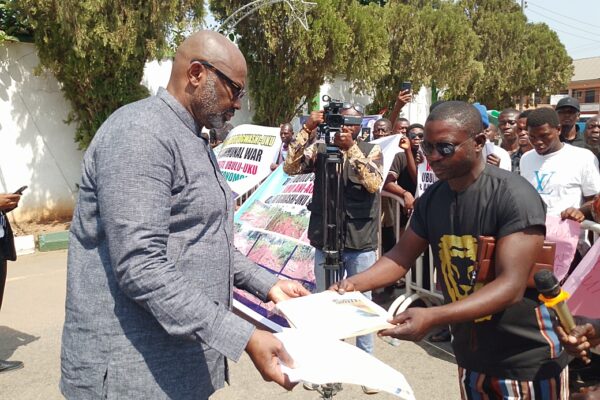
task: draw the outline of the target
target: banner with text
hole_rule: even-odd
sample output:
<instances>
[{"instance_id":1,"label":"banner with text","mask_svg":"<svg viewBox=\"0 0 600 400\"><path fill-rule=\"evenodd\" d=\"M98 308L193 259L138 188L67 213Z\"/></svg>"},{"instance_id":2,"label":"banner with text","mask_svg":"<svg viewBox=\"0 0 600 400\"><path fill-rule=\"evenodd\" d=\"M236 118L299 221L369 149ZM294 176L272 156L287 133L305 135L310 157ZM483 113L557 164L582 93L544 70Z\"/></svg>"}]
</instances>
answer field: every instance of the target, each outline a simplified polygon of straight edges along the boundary
<instances>
[{"instance_id":1,"label":"banner with text","mask_svg":"<svg viewBox=\"0 0 600 400\"><path fill-rule=\"evenodd\" d=\"M283 279L292 279L298 281L310 290L315 289L314 265L314 248L310 245L307 235L310 212L306 207L312 198L314 178L314 174L295 175L291 177L284 173L280 165L243 204L237 211L234 218L235 228L235 245L240 252L256 263ZM241 311L275 330L279 330L281 326L287 326L285 319L274 313L273 303L264 303L249 293L236 289L234 293L235 306ZM384 179L396 152L400 150L398 146L399 136L395 135L373 141L381 146L384 159Z\"/></svg>"},{"instance_id":2,"label":"banner with text","mask_svg":"<svg viewBox=\"0 0 600 400\"><path fill-rule=\"evenodd\" d=\"M281 147L281 139L277 128L246 124L235 127L229 134L218 150L217 159L222 173L234 193L234 198L241 196L257 185L271 173L270 167L277 155Z\"/></svg>"}]
</instances>

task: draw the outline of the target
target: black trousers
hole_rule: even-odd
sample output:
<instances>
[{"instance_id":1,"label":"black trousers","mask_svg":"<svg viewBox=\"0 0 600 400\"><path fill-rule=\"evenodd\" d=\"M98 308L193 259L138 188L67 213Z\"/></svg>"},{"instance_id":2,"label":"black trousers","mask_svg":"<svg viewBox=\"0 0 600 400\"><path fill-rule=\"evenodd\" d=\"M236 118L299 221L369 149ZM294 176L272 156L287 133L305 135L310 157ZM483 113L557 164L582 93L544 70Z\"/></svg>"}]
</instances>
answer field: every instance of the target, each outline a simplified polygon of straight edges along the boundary
<instances>
[{"instance_id":1,"label":"black trousers","mask_svg":"<svg viewBox=\"0 0 600 400\"><path fill-rule=\"evenodd\" d=\"M7 261L3 259L0 258L0 309L1 309L6 280L7 276Z\"/></svg>"}]
</instances>

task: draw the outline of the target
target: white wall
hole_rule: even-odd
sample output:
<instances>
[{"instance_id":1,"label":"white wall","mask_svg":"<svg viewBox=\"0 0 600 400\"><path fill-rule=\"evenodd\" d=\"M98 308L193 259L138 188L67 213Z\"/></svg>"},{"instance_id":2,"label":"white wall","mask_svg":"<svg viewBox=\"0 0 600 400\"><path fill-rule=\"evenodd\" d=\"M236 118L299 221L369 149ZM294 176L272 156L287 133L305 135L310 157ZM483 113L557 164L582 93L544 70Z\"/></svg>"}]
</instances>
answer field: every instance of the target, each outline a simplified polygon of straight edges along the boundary
<instances>
[{"instance_id":1,"label":"white wall","mask_svg":"<svg viewBox=\"0 0 600 400\"><path fill-rule=\"evenodd\" d=\"M83 153L78 150L74 138L74 125L68 125L63 122L67 117L70 107L64 99L57 81L53 76L46 74L39 76L34 75L33 71L39 62L34 45L26 43L6 43L0 46L0 192L12 192L24 184L29 186L21 200L20 207L12 213L16 221L34 220L38 221L69 217L72 213L77 191L76 183L80 178L80 165Z\"/></svg>"}]
</instances>

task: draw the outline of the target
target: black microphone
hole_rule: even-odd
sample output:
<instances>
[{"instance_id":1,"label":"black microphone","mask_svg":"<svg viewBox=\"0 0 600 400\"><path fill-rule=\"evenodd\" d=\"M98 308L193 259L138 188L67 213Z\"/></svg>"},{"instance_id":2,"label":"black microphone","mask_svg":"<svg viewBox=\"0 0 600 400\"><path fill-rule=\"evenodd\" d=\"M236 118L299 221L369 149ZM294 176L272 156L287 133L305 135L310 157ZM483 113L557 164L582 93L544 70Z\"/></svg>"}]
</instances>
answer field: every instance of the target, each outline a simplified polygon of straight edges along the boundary
<instances>
[{"instance_id":1,"label":"black microphone","mask_svg":"<svg viewBox=\"0 0 600 400\"><path fill-rule=\"evenodd\" d=\"M557 279L550 270L540 270L534 274L535 285L540 294L539 298L548 308L552 308L556 313L561 325L568 334L574 329L576 325L572 315L565 301L570 297L568 293L562 289Z\"/></svg>"}]
</instances>

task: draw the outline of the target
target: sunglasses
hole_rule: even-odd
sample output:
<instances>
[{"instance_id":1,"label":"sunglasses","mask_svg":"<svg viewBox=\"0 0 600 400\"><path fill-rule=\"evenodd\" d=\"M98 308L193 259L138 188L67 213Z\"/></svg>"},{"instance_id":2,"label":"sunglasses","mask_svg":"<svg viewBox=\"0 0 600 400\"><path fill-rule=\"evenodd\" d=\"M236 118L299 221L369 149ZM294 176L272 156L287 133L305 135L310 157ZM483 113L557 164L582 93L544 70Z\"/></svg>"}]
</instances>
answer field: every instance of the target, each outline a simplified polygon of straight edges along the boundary
<instances>
[{"instance_id":1,"label":"sunglasses","mask_svg":"<svg viewBox=\"0 0 600 400\"><path fill-rule=\"evenodd\" d=\"M410 139L414 139L418 138L421 139L425 136L424 135L423 133L417 133L409 132L408 135Z\"/></svg>"},{"instance_id":2,"label":"sunglasses","mask_svg":"<svg viewBox=\"0 0 600 400\"><path fill-rule=\"evenodd\" d=\"M210 63L206 61L202 61L194 58L191 62L197 62L211 70L216 73L218 77L225 81L230 87L233 95L234 100L238 100L242 98L246 93L245 89L222 72L217 68Z\"/></svg>"},{"instance_id":3,"label":"sunglasses","mask_svg":"<svg viewBox=\"0 0 600 400\"><path fill-rule=\"evenodd\" d=\"M353 104L348 102L344 102L342 106L342 110L353 109L362 114L364 114L364 108L362 105L358 104Z\"/></svg>"},{"instance_id":4,"label":"sunglasses","mask_svg":"<svg viewBox=\"0 0 600 400\"><path fill-rule=\"evenodd\" d=\"M451 157L455 153L457 149L465 143L474 138L475 137L470 137L459 144L448 143L444 142L435 143L435 144L425 141L421 141L421 147L425 155L429 156L433 154L434 148L443 158Z\"/></svg>"}]
</instances>

